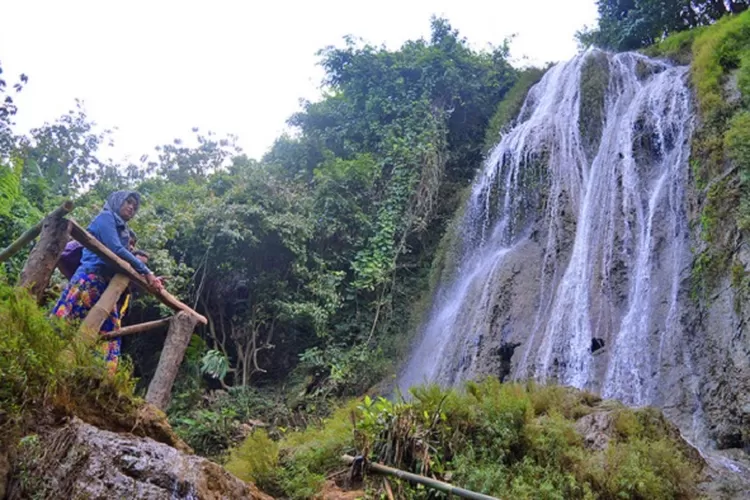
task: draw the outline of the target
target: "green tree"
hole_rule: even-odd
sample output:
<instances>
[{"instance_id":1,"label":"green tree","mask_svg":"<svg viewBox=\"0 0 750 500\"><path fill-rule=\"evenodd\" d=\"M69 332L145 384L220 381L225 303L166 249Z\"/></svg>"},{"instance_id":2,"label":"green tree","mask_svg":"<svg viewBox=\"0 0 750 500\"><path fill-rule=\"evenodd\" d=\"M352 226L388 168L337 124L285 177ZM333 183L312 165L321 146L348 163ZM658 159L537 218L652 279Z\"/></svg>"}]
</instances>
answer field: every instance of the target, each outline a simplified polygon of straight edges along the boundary
<instances>
[{"instance_id":1,"label":"green tree","mask_svg":"<svg viewBox=\"0 0 750 500\"><path fill-rule=\"evenodd\" d=\"M590 29L586 28L576 34L581 46L595 45L603 48L621 51L638 49L652 44L675 32L710 24L729 13L735 14L744 11L748 6L747 0L704 0L700 1L684 0L597 0L599 18L597 27Z\"/></svg>"}]
</instances>

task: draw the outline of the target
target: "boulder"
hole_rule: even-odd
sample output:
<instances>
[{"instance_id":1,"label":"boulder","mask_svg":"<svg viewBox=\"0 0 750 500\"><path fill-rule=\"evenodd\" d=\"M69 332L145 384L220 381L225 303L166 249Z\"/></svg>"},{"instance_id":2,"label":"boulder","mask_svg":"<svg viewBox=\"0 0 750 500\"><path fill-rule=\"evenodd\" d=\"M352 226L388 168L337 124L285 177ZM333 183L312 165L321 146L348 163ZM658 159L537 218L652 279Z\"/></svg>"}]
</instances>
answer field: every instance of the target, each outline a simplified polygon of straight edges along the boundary
<instances>
[{"instance_id":1,"label":"boulder","mask_svg":"<svg viewBox=\"0 0 750 500\"><path fill-rule=\"evenodd\" d=\"M149 438L103 430L74 418L63 427L35 437L22 439L12 471L7 496L11 500L26 498L85 498L93 500L119 498L148 499L271 499L253 485L242 481L209 460L190 454Z\"/></svg>"},{"instance_id":2,"label":"boulder","mask_svg":"<svg viewBox=\"0 0 750 500\"><path fill-rule=\"evenodd\" d=\"M583 438L586 447L593 450L601 450L606 449L614 433L613 419L611 412L595 412L584 416L575 423L575 429Z\"/></svg>"}]
</instances>

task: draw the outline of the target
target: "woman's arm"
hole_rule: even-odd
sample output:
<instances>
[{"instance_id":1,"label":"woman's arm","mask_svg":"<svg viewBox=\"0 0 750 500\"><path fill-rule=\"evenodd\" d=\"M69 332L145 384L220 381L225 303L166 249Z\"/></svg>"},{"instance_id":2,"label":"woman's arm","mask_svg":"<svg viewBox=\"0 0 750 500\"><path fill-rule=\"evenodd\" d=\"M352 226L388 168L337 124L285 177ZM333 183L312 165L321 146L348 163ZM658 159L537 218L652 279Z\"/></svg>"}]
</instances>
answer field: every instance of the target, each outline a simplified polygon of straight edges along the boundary
<instances>
[{"instance_id":1,"label":"woman's arm","mask_svg":"<svg viewBox=\"0 0 750 500\"><path fill-rule=\"evenodd\" d=\"M152 273L147 266L136 257L121 243L120 238L117 232L116 223L113 215L109 213L103 213L98 216L108 218L98 225L100 241L118 256L127 262L140 274L147 275Z\"/></svg>"}]
</instances>

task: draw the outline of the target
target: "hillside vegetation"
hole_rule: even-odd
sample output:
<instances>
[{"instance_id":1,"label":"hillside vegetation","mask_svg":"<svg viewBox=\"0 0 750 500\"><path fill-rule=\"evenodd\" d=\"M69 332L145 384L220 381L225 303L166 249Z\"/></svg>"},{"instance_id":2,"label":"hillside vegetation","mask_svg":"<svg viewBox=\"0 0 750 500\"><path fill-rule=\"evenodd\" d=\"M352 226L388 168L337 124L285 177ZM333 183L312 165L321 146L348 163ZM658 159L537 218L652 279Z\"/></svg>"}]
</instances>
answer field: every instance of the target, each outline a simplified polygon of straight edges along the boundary
<instances>
[{"instance_id":1,"label":"hillside vegetation","mask_svg":"<svg viewBox=\"0 0 750 500\"><path fill-rule=\"evenodd\" d=\"M738 291L750 291L750 280L735 260L736 251L750 232L750 126L750 11L739 15L722 19L714 25L676 34L646 50L649 55L668 57L679 62L692 64L691 77L697 100L700 120L692 143L691 160L696 187L699 191L701 234L706 243L696 260L694 271L696 296L708 297L721 277L731 272L733 284Z\"/></svg>"},{"instance_id":2,"label":"hillside vegetation","mask_svg":"<svg viewBox=\"0 0 750 500\"><path fill-rule=\"evenodd\" d=\"M478 52L443 19L432 19L430 39L408 41L397 51L349 40L318 52L325 75L321 100L306 103L288 120L295 133L279 137L263 159L250 159L235 145L237 140L194 128L195 137L164 144L131 165L103 159L101 151L114 135L91 122L81 104L57 120L20 135L15 132L13 95L22 91L28 77L0 82L0 243L11 242L64 199L76 200L75 219L86 225L111 191L128 188L142 192L144 202L132 225L158 274L169 276L168 289L209 319L192 337L167 414L178 438L160 414L143 419L139 396L153 375L165 337L156 334L127 337L122 349L128 359L111 379L98 357L77 346L75 327L55 322L23 292L13 288L29 249L0 266L0 448L18 449L40 431L73 416L114 431L136 432L184 448L181 438L199 454L221 462L238 477L256 482L267 492L307 499L332 485L361 488L366 497L384 495L383 482L369 477L349 485L339 457L345 452L506 498L696 498L704 464L660 413L650 408L632 410L589 394L560 387L500 383L492 378L454 390L416 387L409 402L372 397L388 389L439 282L450 274L456 222L469 186L485 154L513 122L530 87L544 75L543 69L511 67L507 44ZM581 32L579 41L615 49L641 49L651 55L690 64L699 115L692 146L692 171L702 244L693 269L694 299L706 299L728 273L736 290L750 291L750 278L734 257L750 230L750 13L745 2L670 2L599 0L600 24ZM124 324L153 320L168 314L153 298L139 296ZM394 481L399 498L429 498L428 491ZM583 89L584 99L596 103L606 74ZM48 298L53 301L65 283L56 274ZM594 105L590 125L600 121Z\"/></svg>"},{"instance_id":3,"label":"hillside vegetation","mask_svg":"<svg viewBox=\"0 0 750 500\"><path fill-rule=\"evenodd\" d=\"M264 431L257 431L230 454L227 469L244 479L255 481L267 491L302 499L314 497L331 477L346 485L348 470L341 465L341 454L359 455L412 472L446 480L469 489L504 498L566 499L577 498L697 498L702 460L680 437L678 431L655 409L632 410L584 392L557 386L502 384L493 378L480 382L469 382L463 390L443 390L432 386L413 389L411 402L392 402L382 398L350 401L320 425L286 435L277 443L270 440ZM397 498L432 498L433 492L396 482ZM382 488L381 478L367 477L361 486L367 498L377 498Z\"/></svg>"}]
</instances>

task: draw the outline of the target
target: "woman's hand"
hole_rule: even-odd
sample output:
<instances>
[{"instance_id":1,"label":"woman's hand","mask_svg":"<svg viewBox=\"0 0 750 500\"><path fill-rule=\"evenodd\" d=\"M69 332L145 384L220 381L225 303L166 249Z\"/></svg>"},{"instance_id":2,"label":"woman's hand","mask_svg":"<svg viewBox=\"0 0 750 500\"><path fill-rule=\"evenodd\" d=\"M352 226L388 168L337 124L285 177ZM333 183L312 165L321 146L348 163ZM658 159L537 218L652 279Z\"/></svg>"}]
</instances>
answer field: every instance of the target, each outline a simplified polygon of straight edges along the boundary
<instances>
[{"instance_id":1,"label":"woman's hand","mask_svg":"<svg viewBox=\"0 0 750 500\"><path fill-rule=\"evenodd\" d=\"M163 288L163 284L162 283L153 273L150 273L146 275L146 280L149 286L156 290L160 292Z\"/></svg>"}]
</instances>

